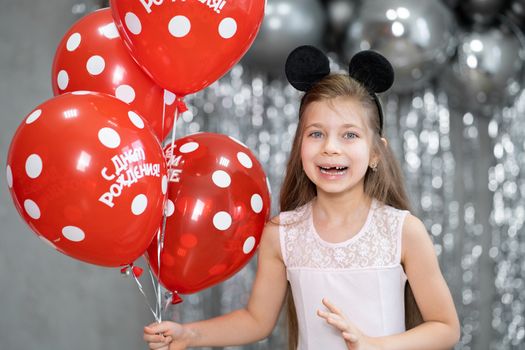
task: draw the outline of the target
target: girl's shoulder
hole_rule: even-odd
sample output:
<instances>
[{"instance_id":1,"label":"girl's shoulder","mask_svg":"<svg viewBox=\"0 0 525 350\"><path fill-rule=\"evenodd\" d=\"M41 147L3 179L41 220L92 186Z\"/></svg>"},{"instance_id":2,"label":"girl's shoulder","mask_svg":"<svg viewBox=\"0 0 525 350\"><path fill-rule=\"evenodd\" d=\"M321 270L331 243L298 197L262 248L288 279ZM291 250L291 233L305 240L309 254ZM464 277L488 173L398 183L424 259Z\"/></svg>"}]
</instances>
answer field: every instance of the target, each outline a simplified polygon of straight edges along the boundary
<instances>
[{"instance_id":1,"label":"girl's shoulder","mask_svg":"<svg viewBox=\"0 0 525 350\"><path fill-rule=\"evenodd\" d=\"M304 221L307 217L310 212L310 208L311 202L307 203L296 208L287 211L283 211L278 215L279 225L289 225L298 223Z\"/></svg>"},{"instance_id":2,"label":"girl's shoulder","mask_svg":"<svg viewBox=\"0 0 525 350\"><path fill-rule=\"evenodd\" d=\"M395 206L390 205L376 199L374 199L375 205L377 208L378 209L384 211L382 212L387 212L399 214L410 214L410 211L394 207Z\"/></svg>"},{"instance_id":3,"label":"girl's shoulder","mask_svg":"<svg viewBox=\"0 0 525 350\"><path fill-rule=\"evenodd\" d=\"M408 214L405 219L403 224L402 231L402 239L403 243L402 250L402 256L403 262L406 255L407 251L426 245L430 242L431 244L431 239L425 226L423 222L417 217L411 214Z\"/></svg>"},{"instance_id":4,"label":"girl's shoulder","mask_svg":"<svg viewBox=\"0 0 525 350\"><path fill-rule=\"evenodd\" d=\"M281 224L280 221L280 215L277 215L269 220L265 225L264 229L262 233L260 245L260 249L264 249L268 251L273 255L277 257L282 261L282 255L280 245L280 239L279 228Z\"/></svg>"}]
</instances>

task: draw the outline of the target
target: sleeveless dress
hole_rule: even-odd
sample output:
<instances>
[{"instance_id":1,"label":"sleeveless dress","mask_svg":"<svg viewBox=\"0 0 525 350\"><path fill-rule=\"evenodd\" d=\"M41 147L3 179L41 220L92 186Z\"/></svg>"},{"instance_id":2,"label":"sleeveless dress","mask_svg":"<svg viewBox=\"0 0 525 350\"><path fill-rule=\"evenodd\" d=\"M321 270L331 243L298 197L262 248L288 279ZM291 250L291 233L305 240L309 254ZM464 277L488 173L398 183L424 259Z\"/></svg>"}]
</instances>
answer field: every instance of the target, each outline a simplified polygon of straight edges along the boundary
<instances>
[{"instance_id":1,"label":"sleeveless dress","mask_svg":"<svg viewBox=\"0 0 525 350\"><path fill-rule=\"evenodd\" d=\"M312 202L291 211L281 213L279 230L281 250L292 291L298 319L299 331L298 350L348 350L340 332L316 314L318 309L325 310L322 300L324 296L341 310L350 321L366 334L373 337L397 334L405 331L404 312L404 289L407 278L401 264L401 235L404 218L409 213L383 204L374 199L364 225L358 233L346 241L335 243L324 241L315 230L312 217Z\"/></svg>"}]
</instances>

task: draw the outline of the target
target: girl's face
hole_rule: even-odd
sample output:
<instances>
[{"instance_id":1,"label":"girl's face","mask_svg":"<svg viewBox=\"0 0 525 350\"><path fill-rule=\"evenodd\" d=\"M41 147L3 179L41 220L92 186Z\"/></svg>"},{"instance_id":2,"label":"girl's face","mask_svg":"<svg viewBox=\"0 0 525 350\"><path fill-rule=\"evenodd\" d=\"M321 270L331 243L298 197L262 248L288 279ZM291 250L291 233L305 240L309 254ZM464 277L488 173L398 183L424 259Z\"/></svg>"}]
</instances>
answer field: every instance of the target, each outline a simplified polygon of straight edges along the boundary
<instances>
[{"instance_id":1,"label":"girl's face","mask_svg":"<svg viewBox=\"0 0 525 350\"><path fill-rule=\"evenodd\" d=\"M320 191L333 194L364 190L364 178L369 164L376 160L372 153L372 131L368 128L366 111L360 103L354 99L337 97L338 98L310 103L303 114L304 122L301 149L301 157L304 170L309 179L317 186L318 193Z\"/></svg>"}]
</instances>

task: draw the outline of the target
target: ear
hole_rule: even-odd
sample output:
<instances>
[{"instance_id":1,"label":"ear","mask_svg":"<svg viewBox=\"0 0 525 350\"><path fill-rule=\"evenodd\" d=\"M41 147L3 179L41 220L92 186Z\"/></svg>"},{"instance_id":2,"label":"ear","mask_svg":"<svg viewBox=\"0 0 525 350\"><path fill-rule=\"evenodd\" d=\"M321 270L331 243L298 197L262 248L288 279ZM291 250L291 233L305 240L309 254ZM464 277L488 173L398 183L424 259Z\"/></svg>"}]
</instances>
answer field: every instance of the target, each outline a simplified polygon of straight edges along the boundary
<instances>
[{"instance_id":1,"label":"ear","mask_svg":"<svg viewBox=\"0 0 525 350\"><path fill-rule=\"evenodd\" d=\"M370 160L370 164L368 165L377 164L378 164L380 159L379 156L379 154L377 152L373 152L371 155ZM380 140L383 144L385 148L388 147L388 142L386 138L382 137L381 136Z\"/></svg>"}]
</instances>

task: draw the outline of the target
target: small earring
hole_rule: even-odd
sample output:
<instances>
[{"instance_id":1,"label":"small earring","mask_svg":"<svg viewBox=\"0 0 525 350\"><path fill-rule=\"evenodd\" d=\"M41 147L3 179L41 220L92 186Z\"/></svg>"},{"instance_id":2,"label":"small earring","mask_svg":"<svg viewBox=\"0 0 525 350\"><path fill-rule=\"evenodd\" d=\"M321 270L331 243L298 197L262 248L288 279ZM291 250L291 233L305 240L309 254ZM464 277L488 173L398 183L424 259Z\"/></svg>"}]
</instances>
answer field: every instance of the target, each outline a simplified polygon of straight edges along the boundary
<instances>
[{"instance_id":1,"label":"small earring","mask_svg":"<svg viewBox=\"0 0 525 350\"><path fill-rule=\"evenodd\" d=\"M370 166L370 167L373 172L377 172L378 163L372 163Z\"/></svg>"}]
</instances>

